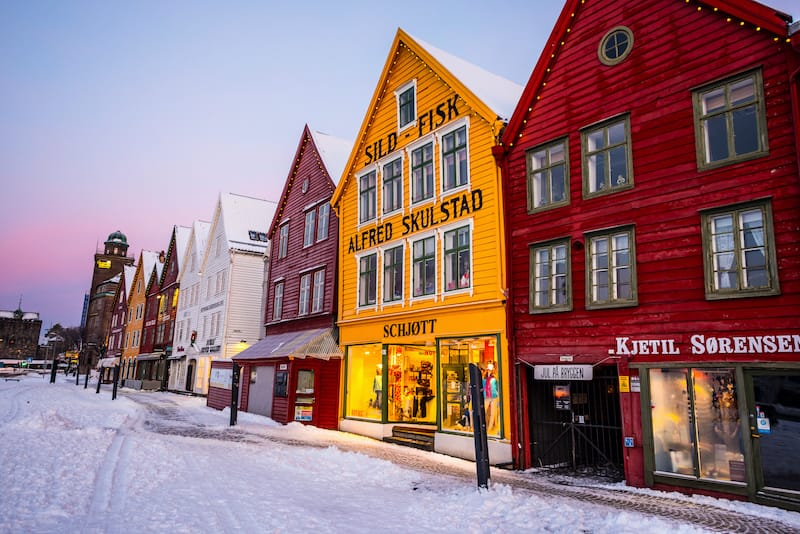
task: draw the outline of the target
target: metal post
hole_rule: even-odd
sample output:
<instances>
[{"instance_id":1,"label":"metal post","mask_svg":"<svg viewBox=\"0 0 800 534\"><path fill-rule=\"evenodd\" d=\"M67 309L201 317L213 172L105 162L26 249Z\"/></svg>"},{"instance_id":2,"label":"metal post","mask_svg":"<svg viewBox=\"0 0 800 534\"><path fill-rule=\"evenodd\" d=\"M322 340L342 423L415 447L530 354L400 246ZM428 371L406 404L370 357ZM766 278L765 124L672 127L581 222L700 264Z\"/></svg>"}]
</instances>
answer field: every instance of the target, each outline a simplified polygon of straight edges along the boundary
<instances>
[{"instance_id":1,"label":"metal post","mask_svg":"<svg viewBox=\"0 0 800 534\"><path fill-rule=\"evenodd\" d=\"M80 364L83 358L83 348L81 348L78 358L78 362L76 363L75 374L76 379L75 380L75 385L77 386L79 385L80 369Z\"/></svg>"},{"instance_id":2,"label":"metal post","mask_svg":"<svg viewBox=\"0 0 800 534\"><path fill-rule=\"evenodd\" d=\"M112 400L115 400L117 395L117 390L120 372L120 368L119 364L114 366L113 373L113 383L112 396Z\"/></svg>"},{"instance_id":3,"label":"metal post","mask_svg":"<svg viewBox=\"0 0 800 534\"><path fill-rule=\"evenodd\" d=\"M233 363L232 372L231 404L230 417L230 426L236 426L238 414L238 397L239 385L240 369L239 364Z\"/></svg>"},{"instance_id":4,"label":"metal post","mask_svg":"<svg viewBox=\"0 0 800 534\"><path fill-rule=\"evenodd\" d=\"M84 385L84 389L87 389L88 385L90 370L88 363L87 363L86 367L86 371Z\"/></svg>"},{"instance_id":5,"label":"metal post","mask_svg":"<svg viewBox=\"0 0 800 534\"><path fill-rule=\"evenodd\" d=\"M485 413L481 371L476 364L469 363L470 385L473 413L473 432L474 436L477 479L478 488L488 488L488 481L490 477L490 472L488 450L488 443L486 427L486 417Z\"/></svg>"},{"instance_id":6,"label":"metal post","mask_svg":"<svg viewBox=\"0 0 800 534\"><path fill-rule=\"evenodd\" d=\"M98 370L98 377L96 390L96 394L99 394L102 380L103 371L104 367L100 367Z\"/></svg>"},{"instance_id":7,"label":"metal post","mask_svg":"<svg viewBox=\"0 0 800 534\"><path fill-rule=\"evenodd\" d=\"M57 370L56 365L56 354L55 345L54 343L51 347L53 354L51 366L50 381L51 384L56 382L56 374Z\"/></svg>"}]
</instances>

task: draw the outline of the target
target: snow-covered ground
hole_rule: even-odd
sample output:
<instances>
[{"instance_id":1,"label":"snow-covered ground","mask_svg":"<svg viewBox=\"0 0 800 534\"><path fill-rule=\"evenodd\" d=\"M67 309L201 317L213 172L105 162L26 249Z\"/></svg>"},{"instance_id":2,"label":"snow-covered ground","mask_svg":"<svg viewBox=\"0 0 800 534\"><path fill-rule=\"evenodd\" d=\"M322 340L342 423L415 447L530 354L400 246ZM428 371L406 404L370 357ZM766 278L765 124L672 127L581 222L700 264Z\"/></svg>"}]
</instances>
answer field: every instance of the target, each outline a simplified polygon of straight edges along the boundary
<instances>
[{"instance_id":1,"label":"snow-covered ground","mask_svg":"<svg viewBox=\"0 0 800 534\"><path fill-rule=\"evenodd\" d=\"M75 386L74 379L59 376L56 384L49 384L48 376L30 375L17 381L0 381L0 533L101 532L346 532L350 533L403 532L612 532L617 533L666 532L702 532L696 526L568 498L544 495L493 482L489 490L477 490L474 478L442 475L449 468L464 467L474 473L474 464L430 453L418 452L433 468L429 474L356 451L379 445L367 438L291 424L284 427L266 418L240 412L238 426L228 427L229 413L206 408L204 399L161 393L145 393L122 390L114 402L108 385L97 395L93 386ZM800 529L800 514L738 502L730 508L782 522L791 528Z\"/></svg>"}]
</instances>

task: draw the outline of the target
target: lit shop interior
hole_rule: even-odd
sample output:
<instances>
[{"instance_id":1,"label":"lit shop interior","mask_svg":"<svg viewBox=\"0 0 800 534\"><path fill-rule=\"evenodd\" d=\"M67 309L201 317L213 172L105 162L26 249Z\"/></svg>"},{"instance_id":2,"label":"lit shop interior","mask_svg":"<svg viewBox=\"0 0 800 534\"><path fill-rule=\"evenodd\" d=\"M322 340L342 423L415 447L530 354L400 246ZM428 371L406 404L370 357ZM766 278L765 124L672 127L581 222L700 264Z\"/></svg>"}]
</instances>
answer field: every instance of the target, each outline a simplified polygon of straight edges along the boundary
<instances>
[{"instance_id":1,"label":"lit shop interior","mask_svg":"<svg viewBox=\"0 0 800 534\"><path fill-rule=\"evenodd\" d=\"M437 345L375 344L354 345L347 347L346 366L345 417L391 423L436 424L438 413L441 430L472 433L472 402L469 386L469 363L477 364L482 372L488 436L500 438L502 433L501 394L496 349L498 339L495 335L465 339L437 339Z\"/></svg>"}]
</instances>

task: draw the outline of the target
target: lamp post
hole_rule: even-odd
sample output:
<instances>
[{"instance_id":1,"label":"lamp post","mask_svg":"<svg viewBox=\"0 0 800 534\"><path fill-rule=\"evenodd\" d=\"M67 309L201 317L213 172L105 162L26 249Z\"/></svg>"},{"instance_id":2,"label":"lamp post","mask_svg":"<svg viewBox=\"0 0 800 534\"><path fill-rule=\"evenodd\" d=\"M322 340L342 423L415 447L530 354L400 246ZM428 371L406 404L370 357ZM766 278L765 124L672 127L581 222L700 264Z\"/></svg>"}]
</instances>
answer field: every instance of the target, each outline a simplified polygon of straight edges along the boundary
<instances>
[{"instance_id":1,"label":"lamp post","mask_svg":"<svg viewBox=\"0 0 800 534\"><path fill-rule=\"evenodd\" d=\"M52 358L50 378L50 382L51 384L56 382L56 370L57 372L56 363L56 354L57 356L56 343L58 343L54 341L51 346L51 349L53 353Z\"/></svg>"}]
</instances>

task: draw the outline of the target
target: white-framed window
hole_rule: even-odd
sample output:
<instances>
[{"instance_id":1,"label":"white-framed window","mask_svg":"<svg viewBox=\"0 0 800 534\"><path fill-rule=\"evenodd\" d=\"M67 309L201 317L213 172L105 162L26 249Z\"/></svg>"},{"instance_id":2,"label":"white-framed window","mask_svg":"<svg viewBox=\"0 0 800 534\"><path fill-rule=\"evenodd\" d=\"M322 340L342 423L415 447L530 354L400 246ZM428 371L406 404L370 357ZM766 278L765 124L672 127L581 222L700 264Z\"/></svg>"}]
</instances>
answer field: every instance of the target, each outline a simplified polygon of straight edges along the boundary
<instances>
[{"instance_id":1,"label":"white-framed window","mask_svg":"<svg viewBox=\"0 0 800 534\"><path fill-rule=\"evenodd\" d=\"M693 91L694 115L698 169L711 168L768 154L768 146L763 82L760 70L755 70L712 84L707 85Z\"/></svg>"},{"instance_id":2,"label":"white-framed window","mask_svg":"<svg viewBox=\"0 0 800 534\"><path fill-rule=\"evenodd\" d=\"M569 240L560 240L552 242L530 245L529 250L529 313L536 313L571 310L571 276L570 249Z\"/></svg>"},{"instance_id":3,"label":"white-framed window","mask_svg":"<svg viewBox=\"0 0 800 534\"><path fill-rule=\"evenodd\" d=\"M216 338L220 332L221 312L214 312L211 317L211 337Z\"/></svg>"},{"instance_id":4,"label":"white-framed window","mask_svg":"<svg viewBox=\"0 0 800 534\"><path fill-rule=\"evenodd\" d=\"M435 193L434 188L434 144L431 137L430 140L422 145L411 148L410 153L411 199L411 203L414 204L433 198Z\"/></svg>"},{"instance_id":5,"label":"white-framed window","mask_svg":"<svg viewBox=\"0 0 800 534\"><path fill-rule=\"evenodd\" d=\"M412 242L412 263L413 267L412 272L413 296L418 297L436 294L436 240L435 235L431 235Z\"/></svg>"},{"instance_id":6,"label":"white-framed window","mask_svg":"<svg viewBox=\"0 0 800 534\"><path fill-rule=\"evenodd\" d=\"M635 262L634 232L632 226L585 235L588 245L586 249L587 271L587 309L608 307L637 305L637 296Z\"/></svg>"},{"instance_id":7,"label":"white-framed window","mask_svg":"<svg viewBox=\"0 0 800 534\"><path fill-rule=\"evenodd\" d=\"M383 252L383 302L389 302L402 301L403 297L404 257L404 247L399 245L388 249Z\"/></svg>"},{"instance_id":8,"label":"white-framed window","mask_svg":"<svg viewBox=\"0 0 800 534\"><path fill-rule=\"evenodd\" d=\"M359 274L358 301L359 307L371 306L376 304L377 283L377 253L371 253L358 258Z\"/></svg>"},{"instance_id":9,"label":"white-framed window","mask_svg":"<svg viewBox=\"0 0 800 534\"><path fill-rule=\"evenodd\" d=\"M626 189L633 187L633 179L630 140L630 125L629 114L581 129L583 156L583 189L585 198L597 195L606 194Z\"/></svg>"},{"instance_id":10,"label":"white-framed window","mask_svg":"<svg viewBox=\"0 0 800 534\"><path fill-rule=\"evenodd\" d=\"M471 230L469 225L467 225L444 232L444 275L445 291L451 291L470 288L472 283L471 278Z\"/></svg>"},{"instance_id":11,"label":"white-framed window","mask_svg":"<svg viewBox=\"0 0 800 534\"><path fill-rule=\"evenodd\" d=\"M312 305L311 309L312 313L317 313L322 311L323 309L325 293L325 269L314 271Z\"/></svg>"},{"instance_id":12,"label":"white-framed window","mask_svg":"<svg viewBox=\"0 0 800 534\"><path fill-rule=\"evenodd\" d=\"M703 212L702 219L706 295L706 299L715 299L773 295L780 293L773 233L771 207L768 201L758 202L720 208Z\"/></svg>"},{"instance_id":13,"label":"white-framed window","mask_svg":"<svg viewBox=\"0 0 800 534\"><path fill-rule=\"evenodd\" d=\"M304 247L307 247L313 245L315 241L315 236L316 230L315 226L316 214L316 209L309 209L305 214L304 241Z\"/></svg>"},{"instance_id":14,"label":"white-framed window","mask_svg":"<svg viewBox=\"0 0 800 534\"><path fill-rule=\"evenodd\" d=\"M221 255L222 247L222 240L221 236L217 236L215 240L215 257L219 257Z\"/></svg>"},{"instance_id":15,"label":"white-framed window","mask_svg":"<svg viewBox=\"0 0 800 534\"><path fill-rule=\"evenodd\" d=\"M537 147L529 151L526 158L528 175L527 186L528 197L527 202L528 212L568 204L569 200L568 145L567 138L559 140Z\"/></svg>"},{"instance_id":16,"label":"white-framed window","mask_svg":"<svg viewBox=\"0 0 800 534\"><path fill-rule=\"evenodd\" d=\"M390 161L382 166L382 193L383 213L387 214L402 209L403 205L403 161L401 156Z\"/></svg>"},{"instance_id":17,"label":"white-framed window","mask_svg":"<svg viewBox=\"0 0 800 534\"><path fill-rule=\"evenodd\" d=\"M301 275L300 280L299 294L298 315L306 315L309 313L309 309L311 294L311 283L312 277L311 273L308 273Z\"/></svg>"},{"instance_id":18,"label":"white-framed window","mask_svg":"<svg viewBox=\"0 0 800 534\"><path fill-rule=\"evenodd\" d=\"M469 184L468 124L466 120L461 120L439 132L440 146L440 154L442 181L442 191L446 192Z\"/></svg>"},{"instance_id":19,"label":"white-framed window","mask_svg":"<svg viewBox=\"0 0 800 534\"><path fill-rule=\"evenodd\" d=\"M273 304L273 313L272 319L275 321L282 319L282 312L284 289L284 281L281 280L274 283Z\"/></svg>"},{"instance_id":20,"label":"white-framed window","mask_svg":"<svg viewBox=\"0 0 800 534\"><path fill-rule=\"evenodd\" d=\"M286 258L288 251L289 227L288 221L280 225L279 236L279 245L278 258Z\"/></svg>"},{"instance_id":21,"label":"white-framed window","mask_svg":"<svg viewBox=\"0 0 800 534\"><path fill-rule=\"evenodd\" d=\"M398 130L399 131L412 126L416 123L416 78L402 85L395 91L395 95L397 106Z\"/></svg>"},{"instance_id":22,"label":"white-framed window","mask_svg":"<svg viewBox=\"0 0 800 534\"><path fill-rule=\"evenodd\" d=\"M316 240L320 241L328 239L330 213L330 203L327 201L319 206L318 211L317 231Z\"/></svg>"},{"instance_id":23,"label":"white-framed window","mask_svg":"<svg viewBox=\"0 0 800 534\"><path fill-rule=\"evenodd\" d=\"M377 198L376 179L377 172L374 168L358 177L359 191L359 223L364 223L376 219Z\"/></svg>"}]
</instances>

